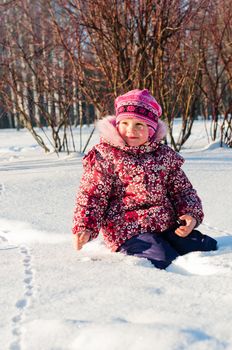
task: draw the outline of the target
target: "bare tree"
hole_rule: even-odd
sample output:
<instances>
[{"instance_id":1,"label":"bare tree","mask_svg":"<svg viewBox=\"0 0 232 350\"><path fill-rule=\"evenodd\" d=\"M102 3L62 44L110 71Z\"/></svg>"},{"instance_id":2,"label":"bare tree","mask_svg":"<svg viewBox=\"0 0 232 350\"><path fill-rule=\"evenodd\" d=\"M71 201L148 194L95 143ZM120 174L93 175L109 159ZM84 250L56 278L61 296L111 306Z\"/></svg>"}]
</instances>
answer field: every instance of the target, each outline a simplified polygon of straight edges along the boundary
<instances>
[{"instance_id":1,"label":"bare tree","mask_svg":"<svg viewBox=\"0 0 232 350\"><path fill-rule=\"evenodd\" d=\"M194 56L188 57L189 47L188 43L194 20L199 12L206 10L208 1L189 1L183 2L178 0L170 1L165 0L159 1L148 0L144 1L129 0L123 1L108 0L102 1L60 0L59 4L65 11L64 15L69 18L64 28L57 25L61 41L69 55L70 62L74 67L81 91L96 107L100 111L100 115L113 112L112 98L133 88L147 88L159 99L163 107L163 114L168 123L172 146L178 151L190 135L192 124L195 117L197 81L199 77L199 57ZM177 140L174 139L172 126L174 118L179 114L182 118L182 128Z\"/></svg>"},{"instance_id":2,"label":"bare tree","mask_svg":"<svg viewBox=\"0 0 232 350\"><path fill-rule=\"evenodd\" d=\"M199 111L203 111L206 116L212 114L211 136L214 140L220 129L222 141L231 146L231 105L232 72L231 51L231 0L202 0L198 1L164 0L84 0L39 0L35 2L28 0L9 1L5 0L0 5L3 10L0 14L0 43L1 47L0 56L0 101L5 110L15 116L18 124L26 127L45 150L66 151L75 150L75 142L72 131L72 125L82 125L84 121L84 106L89 103L93 104L98 118L113 112L113 101L115 96L135 88L148 88L163 106L163 117L168 124L169 136L172 147L179 151L190 136L193 123ZM182 126L177 136L173 127L175 118L179 118ZM82 151L82 135L80 127L79 144ZM37 132L38 126L43 132L43 136Z\"/></svg>"},{"instance_id":3,"label":"bare tree","mask_svg":"<svg viewBox=\"0 0 232 350\"><path fill-rule=\"evenodd\" d=\"M193 124L197 116L200 91L198 85L201 81L200 66L201 61L200 50L195 48L195 33L193 29L197 20L198 12L197 12L194 17L189 19L188 23L174 36L170 39L164 49L162 59L160 63L162 75L162 80L160 80L160 99L164 108L165 118L168 126L170 141L173 148L178 152L190 136ZM178 118L181 124L179 131L174 133L174 120ZM198 27L198 33L201 29L200 25ZM200 9L203 10L204 6Z\"/></svg>"},{"instance_id":4,"label":"bare tree","mask_svg":"<svg viewBox=\"0 0 232 350\"><path fill-rule=\"evenodd\" d=\"M47 1L41 0L35 3L28 0L19 0L12 3L7 3L2 14L2 25L1 30L2 36L1 45L2 49L1 56L1 72L0 93L2 105L16 116L18 124L28 129L36 140L45 151L54 150L58 153L62 150L75 150L75 143L73 138L72 127L78 117L76 107L79 102L80 95L78 90L74 72L67 59L67 53L60 44L57 31L54 25L53 14L50 5ZM60 21L64 19L59 16L59 12L55 12L56 20ZM38 126L43 132L43 136L36 131Z\"/></svg>"},{"instance_id":5,"label":"bare tree","mask_svg":"<svg viewBox=\"0 0 232 350\"><path fill-rule=\"evenodd\" d=\"M211 117L211 138L213 141L221 134L221 141L227 143L231 148L232 144L232 126L231 122L232 108L232 101L231 97L232 89L232 19L232 0L223 0L221 1L211 1L207 14L204 18L203 33L200 43L200 47L202 58L201 62L202 80L200 87L204 97L205 107L204 109L206 118L210 113Z\"/></svg>"}]
</instances>

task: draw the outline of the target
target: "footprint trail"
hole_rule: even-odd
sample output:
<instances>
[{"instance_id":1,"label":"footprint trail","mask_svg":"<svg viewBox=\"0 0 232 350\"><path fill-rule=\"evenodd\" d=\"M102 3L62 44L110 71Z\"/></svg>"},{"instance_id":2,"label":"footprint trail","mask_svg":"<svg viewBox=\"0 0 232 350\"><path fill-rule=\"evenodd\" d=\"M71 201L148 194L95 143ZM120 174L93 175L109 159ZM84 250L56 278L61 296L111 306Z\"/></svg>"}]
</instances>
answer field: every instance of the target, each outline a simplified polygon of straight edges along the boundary
<instances>
[{"instance_id":1,"label":"footprint trail","mask_svg":"<svg viewBox=\"0 0 232 350\"><path fill-rule=\"evenodd\" d=\"M19 250L22 260L24 268L23 279L24 293L20 299L16 301L15 306L17 311L16 314L12 319L11 325L13 340L10 345L9 350L22 350L22 345L23 321L28 308L29 308L35 293L34 282L34 272L32 262L32 258L31 251L29 247L25 245L20 245Z\"/></svg>"}]
</instances>

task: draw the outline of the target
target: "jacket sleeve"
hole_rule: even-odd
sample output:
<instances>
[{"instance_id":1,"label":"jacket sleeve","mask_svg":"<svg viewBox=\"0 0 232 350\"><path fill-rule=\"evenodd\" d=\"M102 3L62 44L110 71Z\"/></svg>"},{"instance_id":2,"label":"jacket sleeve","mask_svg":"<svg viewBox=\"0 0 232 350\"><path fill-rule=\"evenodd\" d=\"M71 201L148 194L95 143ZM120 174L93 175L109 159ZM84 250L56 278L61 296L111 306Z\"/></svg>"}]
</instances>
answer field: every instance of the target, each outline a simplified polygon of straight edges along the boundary
<instances>
[{"instance_id":1,"label":"jacket sleeve","mask_svg":"<svg viewBox=\"0 0 232 350\"><path fill-rule=\"evenodd\" d=\"M191 183L185 173L181 168L182 164L184 163L184 159L178 154L172 150L171 151L173 152L171 156L171 163L168 179L168 194L177 214L177 218L185 214L189 214L197 220L197 227L203 220L204 215L201 201L196 191L193 187Z\"/></svg>"},{"instance_id":2,"label":"jacket sleeve","mask_svg":"<svg viewBox=\"0 0 232 350\"><path fill-rule=\"evenodd\" d=\"M81 180L79 189L76 198L76 203L74 213L72 233L79 234L85 232L89 232L92 239L97 237L100 229L101 225L107 206L113 180L112 168L94 148L83 159L83 174Z\"/></svg>"}]
</instances>

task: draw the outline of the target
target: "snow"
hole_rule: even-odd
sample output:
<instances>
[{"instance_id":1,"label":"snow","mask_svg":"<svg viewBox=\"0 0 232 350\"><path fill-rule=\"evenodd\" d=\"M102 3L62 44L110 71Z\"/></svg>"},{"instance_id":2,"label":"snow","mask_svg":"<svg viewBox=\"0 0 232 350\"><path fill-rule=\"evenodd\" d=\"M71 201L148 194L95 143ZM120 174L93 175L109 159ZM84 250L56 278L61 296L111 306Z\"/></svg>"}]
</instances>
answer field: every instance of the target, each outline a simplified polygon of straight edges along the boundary
<instances>
[{"instance_id":1,"label":"snow","mask_svg":"<svg viewBox=\"0 0 232 350\"><path fill-rule=\"evenodd\" d=\"M76 252L73 248L71 229L75 196L82 171L81 154L62 154L58 157L53 153L46 154L38 147L30 134L24 130L0 130L0 260L1 264L0 279L0 350L123 350L171 350L209 350L232 349L231 319L232 303L232 218L231 214L232 200L232 151L226 147L220 148L218 142L208 146L203 124L199 121L194 127L193 134L182 154L186 159L184 169L194 185L202 199L205 211L205 222L200 226L201 231L218 239L219 250L214 252L195 252L179 258L165 271L156 269L146 260L110 252L105 246L101 237L85 246L82 251ZM86 140L92 128L84 128ZM90 146L99 138L95 133Z\"/></svg>"}]
</instances>

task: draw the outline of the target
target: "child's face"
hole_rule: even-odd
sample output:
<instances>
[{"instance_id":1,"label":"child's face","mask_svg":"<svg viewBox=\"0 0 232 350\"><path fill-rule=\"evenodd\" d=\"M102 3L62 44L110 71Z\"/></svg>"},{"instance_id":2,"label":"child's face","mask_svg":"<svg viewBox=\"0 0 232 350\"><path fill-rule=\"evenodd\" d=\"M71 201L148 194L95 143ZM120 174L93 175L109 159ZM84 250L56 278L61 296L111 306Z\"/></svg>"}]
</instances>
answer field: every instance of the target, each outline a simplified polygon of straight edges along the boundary
<instances>
[{"instance_id":1,"label":"child's face","mask_svg":"<svg viewBox=\"0 0 232 350\"><path fill-rule=\"evenodd\" d=\"M118 129L119 132L124 141L130 146L138 146L142 145L148 141L149 135L149 129L146 123L138 119L132 119L128 118L123 120L119 122Z\"/></svg>"}]
</instances>

